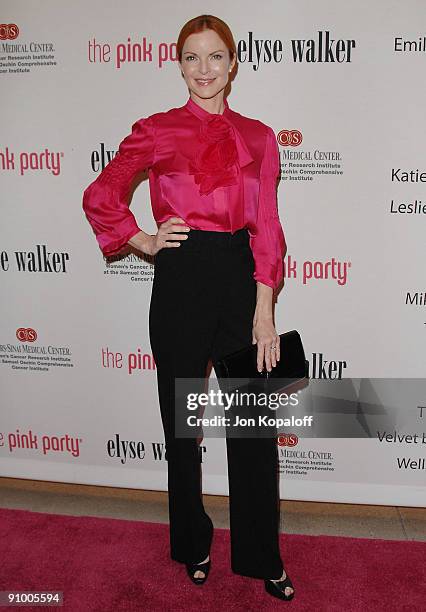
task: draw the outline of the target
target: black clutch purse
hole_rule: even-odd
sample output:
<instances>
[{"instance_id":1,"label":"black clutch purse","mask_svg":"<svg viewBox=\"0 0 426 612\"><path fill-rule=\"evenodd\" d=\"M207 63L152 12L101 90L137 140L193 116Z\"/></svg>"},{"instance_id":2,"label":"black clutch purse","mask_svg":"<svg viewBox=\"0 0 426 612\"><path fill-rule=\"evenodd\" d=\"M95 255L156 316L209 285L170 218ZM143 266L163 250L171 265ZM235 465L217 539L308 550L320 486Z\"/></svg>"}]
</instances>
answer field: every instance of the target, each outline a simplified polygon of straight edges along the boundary
<instances>
[{"instance_id":1,"label":"black clutch purse","mask_svg":"<svg viewBox=\"0 0 426 612\"><path fill-rule=\"evenodd\" d=\"M292 330L279 335L280 341L280 359L269 373L264 366L262 373L257 371L257 345L253 344L223 357L213 362L217 378L222 380L229 391L237 386L231 383L230 379L236 379L244 381L242 386L247 386L267 394L274 392L284 392L288 393L306 387L309 383L309 362L306 358L301 338L297 330Z\"/></svg>"}]
</instances>

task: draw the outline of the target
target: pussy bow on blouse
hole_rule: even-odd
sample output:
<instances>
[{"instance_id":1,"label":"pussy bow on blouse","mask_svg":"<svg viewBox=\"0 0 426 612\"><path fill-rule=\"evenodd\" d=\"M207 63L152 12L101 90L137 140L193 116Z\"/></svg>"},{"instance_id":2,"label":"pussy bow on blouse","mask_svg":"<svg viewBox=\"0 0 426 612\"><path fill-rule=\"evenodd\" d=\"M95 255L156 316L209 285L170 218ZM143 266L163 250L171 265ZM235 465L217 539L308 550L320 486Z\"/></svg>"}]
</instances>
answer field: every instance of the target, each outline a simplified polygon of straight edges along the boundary
<instances>
[{"instance_id":1,"label":"pussy bow on blouse","mask_svg":"<svg viewBox=\"0 0 426 612\"><path fill-rule=\"evenodd\" d=\"M184 106L153 114L134 123L130 134L123 139L115 156L83 193L83 209L104 255L109 256L120 253L134 235L141 231L129 207L129 197L134 181L141 172L148 171L152 211L157 226L173 216L182 217L190 228L214 231L229 231L233 233L243 227L247 228L255 265L254 279L275 289L283 277L283 258L287 249L277 207L277 182L280 172L279 150L273 130L261 121L246 117L232 110L226 100L223 114L209 113L190 98Z\"/></svg>"}]
</instances>

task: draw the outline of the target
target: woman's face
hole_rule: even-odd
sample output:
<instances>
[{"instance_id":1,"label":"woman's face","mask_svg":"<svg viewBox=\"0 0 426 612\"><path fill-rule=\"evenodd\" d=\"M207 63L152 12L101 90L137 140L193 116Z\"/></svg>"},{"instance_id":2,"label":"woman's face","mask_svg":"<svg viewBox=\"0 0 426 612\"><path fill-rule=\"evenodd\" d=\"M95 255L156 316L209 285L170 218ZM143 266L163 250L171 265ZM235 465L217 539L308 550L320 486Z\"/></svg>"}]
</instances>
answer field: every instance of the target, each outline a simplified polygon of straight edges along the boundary
<instances>
[{"instance_id":1,"label":"woman's face","mask_svg":"<svg viewBox=\"0 0 426 612\"><path fill-rule=\"evenodd\" d=\"M235 64L235 58L231 62L229 52L226 46L217 33L213 30L208 29L202 32L192 34L186 39L182 52L182 60L179 64L188 87L191 92L197 96L204 99L211 98L215 96L224 89L227 84L230 73Z\"/></svg>"}]
</instances>

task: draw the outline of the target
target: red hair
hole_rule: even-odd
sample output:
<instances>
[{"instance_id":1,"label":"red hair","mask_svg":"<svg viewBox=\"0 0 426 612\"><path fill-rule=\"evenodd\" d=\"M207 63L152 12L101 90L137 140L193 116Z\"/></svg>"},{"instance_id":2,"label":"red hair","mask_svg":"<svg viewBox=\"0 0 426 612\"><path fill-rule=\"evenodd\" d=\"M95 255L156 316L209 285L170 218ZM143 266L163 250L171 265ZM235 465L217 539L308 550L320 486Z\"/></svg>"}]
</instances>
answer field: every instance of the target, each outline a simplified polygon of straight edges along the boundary
<instances>
[{"instance_id":1,"label":"red hair","mask_svg":"<svg viewBox=\"0 0 426 612\"><path fill-rule=\"evenodd\" d=\"M185 23L180 32L178 38L176 45L179 62L182 62L182 53L184 44L186 40L191 34L201 32L210 29L216 32L228 49L231 61L236 55L236 45L231 31L228 25L221 19L213 15L203 14L192 19Z\"/></svg>"}]
</instances>

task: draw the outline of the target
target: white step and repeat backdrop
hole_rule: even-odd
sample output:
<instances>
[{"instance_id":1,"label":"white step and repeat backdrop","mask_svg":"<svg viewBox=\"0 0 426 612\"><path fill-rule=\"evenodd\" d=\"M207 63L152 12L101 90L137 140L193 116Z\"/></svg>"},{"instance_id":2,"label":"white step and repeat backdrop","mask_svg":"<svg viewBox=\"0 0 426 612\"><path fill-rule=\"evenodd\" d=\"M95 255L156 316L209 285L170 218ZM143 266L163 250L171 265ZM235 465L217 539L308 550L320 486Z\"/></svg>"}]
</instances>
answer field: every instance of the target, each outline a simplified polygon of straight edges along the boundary
<instances>
[{"instance_id":1,"label":"white step and repeat backdrop","mask_svg":"<svg viewBox=\"0 0 426 612\"><path fill-rule=\"evenodd\" d=\"M370 404L381 410L393 395L397 413L387 426L367 423L359 437L300 437L296 427L280 428L281 498L424 506L426 495L426 399L425 386L426 293L425 276L426 162L424 145L426 134L426 4L423 0L342 2L335 0L244 2L148 2L102 0L69 2L5 0L0 11L0 77L2 96L0 164L2 214L0 260L3 311L0 321L1 404L0 435L1 476L164 490L167 484L163 434L159 414L155 367L148 340L148 311L154 267L136 254L105 262L81 206L83 190L103 168L136 119L186 103L188 93L175 58L175 42L182 23L202 12L216 14L231 25L239 51L239 70L228 99L231 108L270 124L277 136L283 166L278 206L288 245L285 286L278 298L276 320L278 332L298 328L304 340L312 381L358 378ZM227 495L226 452L224 439L204 439L202 446L204 492ZM130 206L142 228L155 233L147 181L137 188ZM131 55L136 44L143 50L140 59Z\"/></svg>"}]
</instances>

